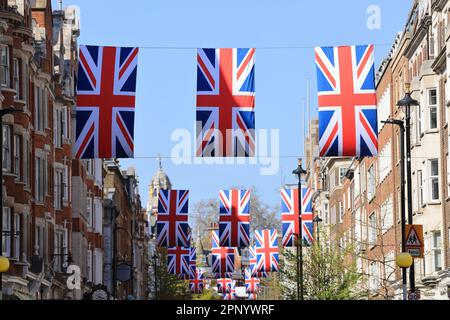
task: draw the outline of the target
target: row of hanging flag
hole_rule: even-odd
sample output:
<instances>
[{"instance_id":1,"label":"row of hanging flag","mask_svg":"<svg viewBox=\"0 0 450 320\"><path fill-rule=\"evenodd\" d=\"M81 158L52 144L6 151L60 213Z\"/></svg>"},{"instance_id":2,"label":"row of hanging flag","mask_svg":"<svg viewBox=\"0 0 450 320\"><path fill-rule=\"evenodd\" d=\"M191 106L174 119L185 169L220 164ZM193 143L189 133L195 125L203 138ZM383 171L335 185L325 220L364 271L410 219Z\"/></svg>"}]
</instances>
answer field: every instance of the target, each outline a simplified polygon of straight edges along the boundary
<instances>
[{"instance_id":1,"label":"row of hanging flag","mask_svg":"<svg viewBox=\"0 0 450 320\"><path fill-rule=\"evenodd\" d=\"M134 154L134 137L135 103L138 57L138 48L89 46L82 45L79 50L79 64L77 88L76 129L75 157L84 159L95 158L132 158ZM319 129L320 156L376 156L378 147L377 116L374 62L374 45L358 45L356 46L320 47L315 48L315 57L317 74ZM196 157L254 157L255 150L255 48L250 48L197 49L197 71L196 130L197 138Z\"/></svg>"},{"instance_id":2,"label":"row of hanging flag","mask_svg":"<svg viewBox=\"0 0 450 320\"><path fill-rule=\"evenodd\" d=\"M245 190L232 189L219 191L219 229L211 231L211 271L212 277L231 281L233 273L242 267L238 265L239 249L248 248L249 258L249 264L245 272L245 281L254 284L259 283L259 278L267 276L269 272L279 272L279 257L278 232L274 229L255 230L252 246L250 242L250 209L251 191ZM196 257L195 248L190 247L191 241L191 233L188 221L188 210L189 190L160 190L158 198L157 237L157 246L166 247L168 255L167 264L168 273L185 279L189 278L192 291L197 293L200 289L199 284L204 282L204 277L196 268ZM282 246L287 247L296 246L296 240L302 232L303 241L309 245L313 242L312 189L303 187L299 200L299 189L281 189ZM221 292L219 287L219 292L224 294L225 299L233 292ZM300 214L302 219L302 228L300 231Z\"/></svg>"}]
</instances>

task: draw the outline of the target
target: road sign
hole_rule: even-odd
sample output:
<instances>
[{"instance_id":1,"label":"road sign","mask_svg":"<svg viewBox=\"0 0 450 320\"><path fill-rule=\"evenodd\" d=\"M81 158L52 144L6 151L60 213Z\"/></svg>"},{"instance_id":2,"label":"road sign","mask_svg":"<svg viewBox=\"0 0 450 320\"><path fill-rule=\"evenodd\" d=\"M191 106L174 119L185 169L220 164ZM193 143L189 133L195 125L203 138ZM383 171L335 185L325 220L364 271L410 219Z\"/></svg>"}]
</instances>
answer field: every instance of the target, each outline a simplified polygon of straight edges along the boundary
<instances>
[{"instance_id":1,"label":"road sign","mask_svg":"<svg viewBox=\"0 0 450 320\"><path fill-rule=\"evenodd\" d=\"M406 252L410 253L413 258L423 258L424 247L423 232L423 225L412 225L408 224L404 227L406 227L406 241L405 245L406 249Z\"/></svg>"},{"instance_id":2,"label":"road sign","mask_svg":"<svg viewBox=\"0 0 450 320\"><path fill-rule=\"evenodd\" d=\"M420 292L418 291L409 291L408 294L408 300L420 300Z\"/></svg>"},{"instance_id":3,"label":"road sign","mask_svg":"<svg viewBox=\"0 0 450 320\"><path fill-rule=\"evenodd\" d=\"M118 281L122 282L126 282L130 280L132 275L132 267L130 264L124 263L120 263L116 268L116 277Z\"/></svg>"}]
</instances>

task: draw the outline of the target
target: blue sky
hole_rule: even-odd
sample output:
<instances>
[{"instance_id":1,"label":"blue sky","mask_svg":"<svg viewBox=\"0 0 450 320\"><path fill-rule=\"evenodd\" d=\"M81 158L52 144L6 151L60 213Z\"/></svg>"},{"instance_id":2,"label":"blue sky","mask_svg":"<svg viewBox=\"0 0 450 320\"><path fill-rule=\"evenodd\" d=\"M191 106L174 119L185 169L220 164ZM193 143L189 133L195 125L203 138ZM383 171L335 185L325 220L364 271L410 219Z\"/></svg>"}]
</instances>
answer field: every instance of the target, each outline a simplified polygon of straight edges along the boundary
<instances>
[{"instance_id":1,"label":"blue sky","mask_svg":"<svg viewBox=\"0 0 450 320\"><path fill-rule=\"evenodd\" d=\"M311 1L289 0L229 0L225 1L205 0L131 0L127 1L105 0L65 0L63 6L76 5L81 8L81 31L80 44L151 47L256 47L256 129L280 129L280 169L277 175L261 176L259 165L174 165L169 157L176 143L171 141L171 134L175 129L184 128L193 133L195 119L196 49L141 49L139 55L135 135L135 159L121 160L122 167L135 166L140 179L140 189L144 207L147 201L148 185L158 166L156 158L159 154L163 156L163 165L175 188L191 190L189 203L208 198L217 198L219 190L235 186L245 187L256 186L266 202L271 206L280 203L278 189L282 183L296 183L295 179L290 172L296 167L296 157L303 155L303 140L305 112L303 100L306 96L306 79L311 78L311 100L312 110L316 109L316 84L313 46L356 44L384 44L375 47L376 68L388 52L397 32L403 29L412 1L398 0L321 0ZM366 11L370 5L377 5L381 10L381 29L367 29L366 23L369 16ZM286 47L290 46L310 48L280 49L267 49L267 47ZM53 9L57 8L57 1L53 0Z\"/></svg>"}]
</instances>

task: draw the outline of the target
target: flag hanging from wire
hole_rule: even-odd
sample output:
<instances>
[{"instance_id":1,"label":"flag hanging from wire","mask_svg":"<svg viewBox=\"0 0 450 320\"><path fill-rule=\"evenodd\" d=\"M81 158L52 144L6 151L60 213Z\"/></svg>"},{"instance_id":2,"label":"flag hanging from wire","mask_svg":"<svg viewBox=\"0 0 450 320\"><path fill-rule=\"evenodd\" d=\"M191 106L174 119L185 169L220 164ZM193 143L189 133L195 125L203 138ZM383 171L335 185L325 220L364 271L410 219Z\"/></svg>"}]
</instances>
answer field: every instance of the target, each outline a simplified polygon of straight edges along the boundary
<instances>
[{"instance_id":1,"label":"flag hanging from wire","mask_svg":"<svg viewBox=\"0 0 450 320\"><path fill-rule=\"evenodd\" d=\"M76 138L74 146L74 154L76 159L109 158L133 158L134 152L134 128L135 102L138 56L139 48L90 46L81 45L79 51L79 60L77 90L76 125Z\"/></svg>"},{"instance_id":2,"label":"flag hanging from wire","mask_svg":"<svg viewBox=\"0 0 450 320\"><path fill-rule=\"evenodd\" d=\"M255 153L255 118L254 114L255 100L255 81L254 77L255 63L255 48L219 48L197 49L197 109L196 113L197 143L196 156L201 157L253 157Z\"/></svg>"},{"instance_id":3,"label":"flag hanging from wire","mask_svg":"<svg viewBox=\"0 0 450 320\"><path fill-rule=\"evenodd\" d=\"M319 122L319 142L320 156L347 156L356 157L377 155L378 142L377 131L377 108L375 84L374 55L374 45L359 45L357 46L322 47L315 48L315 55L317 74Z\"/></svg>"}]
</instances>

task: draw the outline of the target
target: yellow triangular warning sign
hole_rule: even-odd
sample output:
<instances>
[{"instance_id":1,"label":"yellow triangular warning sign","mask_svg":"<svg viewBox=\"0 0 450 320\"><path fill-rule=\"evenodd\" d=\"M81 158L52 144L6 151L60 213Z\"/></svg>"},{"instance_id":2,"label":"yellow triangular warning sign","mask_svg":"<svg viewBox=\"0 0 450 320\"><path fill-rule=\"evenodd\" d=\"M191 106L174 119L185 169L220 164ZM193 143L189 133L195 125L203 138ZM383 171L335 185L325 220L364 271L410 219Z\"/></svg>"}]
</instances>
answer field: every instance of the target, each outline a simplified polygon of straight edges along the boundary
<instances>
[{"instance_id":1,"label":"yellow triangular warning sign","mask_svg":"<svg viewBox=\"0 0 450 320\"><path fill-rule=\"evenodd\" d=\"M419 238L416 232L414 227L411 227L410 231L407 237L406 244L406 246L421 246L421 243Z\"/></svg>"}]
</instances>

